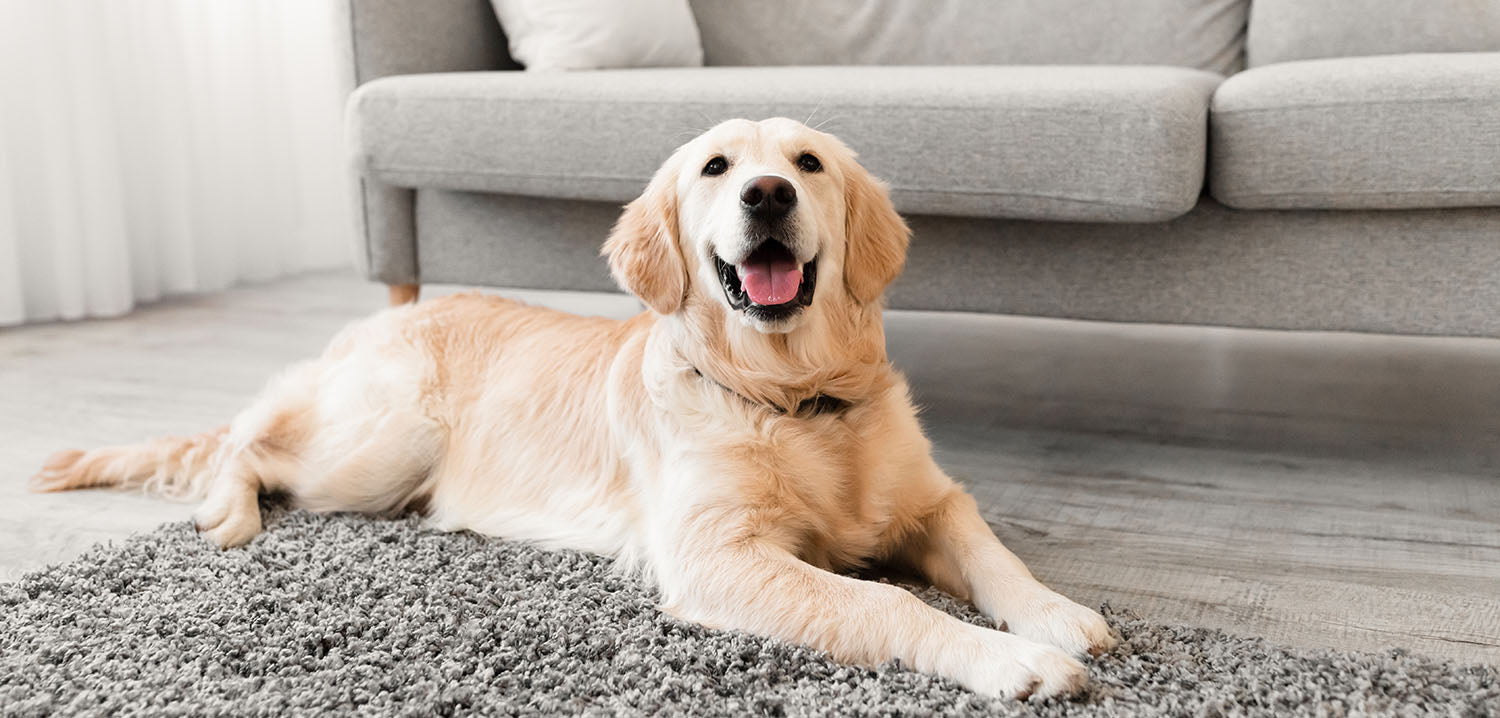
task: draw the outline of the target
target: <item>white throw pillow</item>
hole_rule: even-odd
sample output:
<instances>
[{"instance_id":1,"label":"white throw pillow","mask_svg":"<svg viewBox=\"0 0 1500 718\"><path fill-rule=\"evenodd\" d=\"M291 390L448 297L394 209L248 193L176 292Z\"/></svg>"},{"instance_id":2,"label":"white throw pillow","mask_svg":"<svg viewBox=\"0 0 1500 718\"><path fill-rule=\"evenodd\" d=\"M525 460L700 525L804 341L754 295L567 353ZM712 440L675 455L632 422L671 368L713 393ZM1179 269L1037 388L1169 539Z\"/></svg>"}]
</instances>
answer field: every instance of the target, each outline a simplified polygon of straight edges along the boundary
<instances>
[{"instance_id":1,"label":"white throw pillow","mask_svg":"<svg viewBox=\"0 0 1500 718\"><path fill-rule=\"evenodd\" d=\"M549 71L639 67L702 66L703 54L699 32L687 0L491 0L507 37L511 56L529 70Z\"/></svg>"}]
</instances>

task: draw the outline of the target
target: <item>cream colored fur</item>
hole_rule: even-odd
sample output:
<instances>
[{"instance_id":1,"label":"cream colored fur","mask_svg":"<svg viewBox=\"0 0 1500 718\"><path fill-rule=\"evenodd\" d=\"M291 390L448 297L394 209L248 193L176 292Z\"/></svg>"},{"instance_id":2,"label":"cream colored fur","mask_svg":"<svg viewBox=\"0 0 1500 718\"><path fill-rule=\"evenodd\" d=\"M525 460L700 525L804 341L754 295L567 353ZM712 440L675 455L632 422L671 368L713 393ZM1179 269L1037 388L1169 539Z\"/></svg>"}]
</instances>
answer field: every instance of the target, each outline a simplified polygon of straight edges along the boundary
<instances>
[{"instance_id":1,"label":"cream colored fur","mask_svg":"<svg viewBox=\"0 0 1500 718\"><path fill-rule=\"evenodd\" d=\"M870 665L896 658L984 693L1018 697L1075 692L1086 676L1075 656L1107 650L1114 642L1101 616L1045 588L993 535L970 498L934 462L901 378L885 358L879 295L900 270L909 235L886 193L839 140L788 120L728 121L679 149L622 217L605 248L617 279L653 309L628 321L584 318L472 293L386 310L344 329L321 357L284 371L229 427L197 437L57 455L33 481L38 490L137 485L205 498L196 521L208 539L226 548L249 542L261 529L257 493L284 490L296 505L316 510L423 510L436 526L612 555L656 582L666 611L709 626L742 629L824 649L840 660ZM802 261L816 254L819 274L812 304L796 318L768 323L729 309L710 258L738 252L747 235L738 190L749 178L768 173L791 180L799 198L788 245ZM977 627L936 611L898 587L853 579L838 572L873 562L903 563L976 605L1010 632ZM796 417L779 413L818 393L850 400L854 405L842 414ZM699 169L717 154L731 163L724 175L704 176ZM805 152L822 159L822 172L805 172L795 162Z\"/></svg>"}]
</instances>

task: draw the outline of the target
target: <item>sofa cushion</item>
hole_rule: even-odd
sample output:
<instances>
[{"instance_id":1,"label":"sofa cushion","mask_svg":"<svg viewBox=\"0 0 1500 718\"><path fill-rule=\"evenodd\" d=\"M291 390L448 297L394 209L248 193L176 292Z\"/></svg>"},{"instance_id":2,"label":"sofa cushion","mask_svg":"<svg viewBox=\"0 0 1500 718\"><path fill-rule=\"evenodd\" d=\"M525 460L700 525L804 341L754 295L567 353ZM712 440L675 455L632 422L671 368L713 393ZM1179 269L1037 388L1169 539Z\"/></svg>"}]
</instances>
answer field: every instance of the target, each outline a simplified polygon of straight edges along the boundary
<instances>
[{"instance_id":1,"label":"sofa cushion","mask_svg":"<svg viewBox=\"0 0 1500 718\"><path fill-rule=\"evenodd\" d=\"M1250 12L1247 45L1248 64L1252 67L1281 62L1322 58L1430 52L1500 51L1500 3L1495 0L1255 0Z\"/></svg>"},{"instance_id":2,"label":"sofa cushion","mask_svg":"<svg viewBox=\"0 0 1500 718\"><path fill-rule=\"evenodd\" d=\"M687 0L634 0L628 3L617 0L491 0L506 34L511 56L529 71L550 71L638 67L702 66L703 56L698 29Z\"/></svg>"},{"instance_id":3,"label":"sofa cushion","mask_svg":"<svg viewBox=\"0 0 1500 718\"><path fill-rule=\"evenodd\" d=\"M1082 0L758 0L749 3L728 0L692 0L704 47L706 64L746 66L783 65L840 65L1157 64L1190 67L1226 74L1241 68L1249 0L1132 0L1123 3Z\"/></svg>"},{"instance_id":4,"label":"sofa cushion","mask_svg":"<svg viewBox=\"0 0 1500 718\"><path fill-rule=\"evenodd\" d=\"M874 173L892 184L898 207L907 212L970 216L1107 221L1155 221L1186 213L1201 194L1206 146L1207 102L1220 76L1193 70L1156 67L973 67L925 68L809 67L653 69L547 74L509 72L424 75L384 78L361 87L351 99L351 127L360 168L366 175L393 185L624 202L636 196L657 167L676 147L723 118L787 116L807 120L845 139Z\"/></svg>"},{"instance_id":5,"label":"sofa cushion","mask_svg":"<svg viewBox=\"0 0 1500 718\"><path fill-rule=\"evenodd\" d=\"M1245 71L1225 81L1214 96L1211 117L1211 191L1222 203L1239 208L1276 208L1379 209L1500 205L1500 52L1329 59L1280 64Z\"/></svg>"}]
</instances>

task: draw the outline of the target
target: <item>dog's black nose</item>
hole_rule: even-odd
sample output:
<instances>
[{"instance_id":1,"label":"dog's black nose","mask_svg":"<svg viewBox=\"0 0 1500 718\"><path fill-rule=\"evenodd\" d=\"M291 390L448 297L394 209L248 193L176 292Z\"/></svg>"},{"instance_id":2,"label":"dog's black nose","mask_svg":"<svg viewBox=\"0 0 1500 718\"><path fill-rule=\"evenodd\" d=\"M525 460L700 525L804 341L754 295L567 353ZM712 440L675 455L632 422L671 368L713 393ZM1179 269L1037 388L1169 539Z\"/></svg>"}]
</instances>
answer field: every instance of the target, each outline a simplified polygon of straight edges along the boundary
<instances>
[{"instance_id":1,"label":"dog's black nose","mask_svg":"<svg viewBox=\"0 0 1500 718\"><path fill-rule=\"evenodd\" d=\"M773 176L761 176L752 179L743 186L740 196L742 203L748 212L755 216L766 219L779 217L787 214L796 203L796 191L792 184L784 178Z\"/></svg>"}]
</instances>

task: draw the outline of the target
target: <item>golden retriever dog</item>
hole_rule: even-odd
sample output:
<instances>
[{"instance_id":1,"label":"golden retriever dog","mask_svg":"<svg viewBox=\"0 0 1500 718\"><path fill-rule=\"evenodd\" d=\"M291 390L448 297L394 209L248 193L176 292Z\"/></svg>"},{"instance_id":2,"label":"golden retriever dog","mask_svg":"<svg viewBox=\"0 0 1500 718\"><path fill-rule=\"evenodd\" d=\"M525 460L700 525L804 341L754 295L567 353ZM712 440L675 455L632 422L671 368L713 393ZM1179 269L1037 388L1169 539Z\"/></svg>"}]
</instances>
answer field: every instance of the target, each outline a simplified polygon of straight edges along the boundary
<instances>
[{"instance_id":1,"label":"golden retriever dog","mask_svg":"<svg viewBox=\"0 0 1500 718\"><path fill-rule=\"evenodd\" d=\"M788 119L727 121L679 148L625 211L602 248L617 281L650 309L627 321L581 317L473 293L384 310L341 331L321 357L285 370L227 427L195 437L57 454L33 480L36 490L139 485L166 495L203 497L194 521L209 541L226 548L247 543L262 530L258 493L283 492L293 505L316 511L422 511L434 526L611 555L658 587L662 609L688 621L806 644L844 661L871 666L893 659L990 695L1020 697L1065 694L1081 688L1087 673L1076 657L1108 650L1115 642L1102 617L1043 586L994 535L970 498L934 461L902 378L886 359L881 295L903 266L910 233L886 192L840 140ZM969 599L1006 630L971 625L932 608L899 586L851 578L846 572L876 562L909 567L949 593Z\"/></svg>"}]
</instances>

